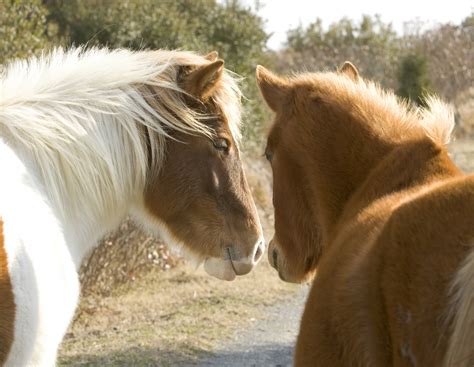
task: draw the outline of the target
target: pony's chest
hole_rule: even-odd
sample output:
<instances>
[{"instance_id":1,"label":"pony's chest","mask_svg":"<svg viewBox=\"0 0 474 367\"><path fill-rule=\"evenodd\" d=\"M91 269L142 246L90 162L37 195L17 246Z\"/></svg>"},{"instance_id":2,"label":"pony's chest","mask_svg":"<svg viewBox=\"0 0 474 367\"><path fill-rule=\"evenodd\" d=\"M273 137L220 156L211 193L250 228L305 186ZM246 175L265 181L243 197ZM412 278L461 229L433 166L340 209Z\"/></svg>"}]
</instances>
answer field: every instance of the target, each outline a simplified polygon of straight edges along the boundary
<instances>
[{"instance_id":1,"label":"pony's chest","mask_svg":"<svg viewBox=\"0 0 474 367\"><path fill-rule=\"evenodd\" d=\"M312 293L320 309L324 311L324 319L320 322L330 322L330 329L339 331L336 337L343 345L347 345L347 341L359 350L366 350L369 355L384 359L384 356L378 356L380 350L385 349L376 347L384 343L385 337L377 327L383 322L383 304L379 293L377 269L381 259L377 246L377 241L386 219L380 216L361 223L350 223L340 234L331 245L330 251L324 255L319 267Z\"/></svg>"}]
</instances>

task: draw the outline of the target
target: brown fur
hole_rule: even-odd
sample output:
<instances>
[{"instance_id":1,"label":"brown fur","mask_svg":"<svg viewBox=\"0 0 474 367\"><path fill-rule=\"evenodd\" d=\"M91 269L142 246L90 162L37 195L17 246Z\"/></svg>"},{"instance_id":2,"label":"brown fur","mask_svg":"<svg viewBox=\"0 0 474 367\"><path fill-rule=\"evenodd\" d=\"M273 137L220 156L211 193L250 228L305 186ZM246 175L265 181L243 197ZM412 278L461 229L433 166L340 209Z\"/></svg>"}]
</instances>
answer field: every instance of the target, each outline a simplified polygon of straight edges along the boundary
<instances>
[{"instance_id":1,"label":"brown fur","mask_svg":"<svg viewBox=\"0 0 474 367\"><path fill-rule=\"evenodd\" d=\"M8 261L6 252L4 246L3 222L0 218L0 365L4 364L7 358L13 342L14 334L15 306L14 298L11 281L8 269Z\"/></svg>"},{"instance_id":2,"label":"brown fur","mask_svg":"<svg viewBox=\"0 0 474 367\"><path fill-rule=\"evenodd\" d=\"M186 244L196 257L203 259L207 257L223 258L225 247L235 245L238 252L235 260L250 256L261 233L256 210L241 163L239 149L228 122L219 105L215 103L212 97L222 78L224 61L216 59L218 53L212 53L207 56L211 61L202 65L183 68L180 83L188 95L183 95L189 107L203 116L208 116L202 120L213 136L190 134L177 131L170 131L166 144L166 154L159 170L155 170L148 179L145 195L145 204L154 217L165 223L173 236L181 243Z\"/></svg>"},{"instance_id":3,"label":"brown fur","mask_svg":"<svg viewBox=\"0 0 474 367\"><path fill-rule=\"evenodd\" d=\"M275 234L269 249L269 260L283 279L297 282L309 280L317 272L304 312L296 348L295 366L443 366L450 334L450 289L454 277L465 259L473 249L474 227L474 177L464 176L451 160L443 144L451 122L437 121L434 127L426 125L423 117L430 114L410 111L393 97L359 78L356 68L349 64L341 69L341 73L307 74L284 80L260 67L257 71L257 79L264 98L276 114L275 122L268 138L267 155L271 160L274 180Z\"/></svg>"}]
</instances>

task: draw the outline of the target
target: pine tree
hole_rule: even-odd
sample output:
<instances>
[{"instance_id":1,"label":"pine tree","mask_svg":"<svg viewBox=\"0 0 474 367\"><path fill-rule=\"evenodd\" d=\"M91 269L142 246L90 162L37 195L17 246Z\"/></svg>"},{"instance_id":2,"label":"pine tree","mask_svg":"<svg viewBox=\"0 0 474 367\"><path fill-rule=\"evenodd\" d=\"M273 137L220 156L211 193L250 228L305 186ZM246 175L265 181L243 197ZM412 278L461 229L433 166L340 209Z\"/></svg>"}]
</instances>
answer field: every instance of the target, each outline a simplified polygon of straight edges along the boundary
<instances>
[{"instance_id":1,"label":"pine tree","mask_svg":"<svg viewBox=\"0 0 474 367\"><path fill-rule=\"evenodd\" d=\"M404 57L401 61L398 73L398 86L397 94L402 97L407 99L420 106L425 106L425 96L431 92L431 83L427 75L428 72L427 67L427 61L425 57L417 53L413 53Z\"/></svg>"}]
</instances>

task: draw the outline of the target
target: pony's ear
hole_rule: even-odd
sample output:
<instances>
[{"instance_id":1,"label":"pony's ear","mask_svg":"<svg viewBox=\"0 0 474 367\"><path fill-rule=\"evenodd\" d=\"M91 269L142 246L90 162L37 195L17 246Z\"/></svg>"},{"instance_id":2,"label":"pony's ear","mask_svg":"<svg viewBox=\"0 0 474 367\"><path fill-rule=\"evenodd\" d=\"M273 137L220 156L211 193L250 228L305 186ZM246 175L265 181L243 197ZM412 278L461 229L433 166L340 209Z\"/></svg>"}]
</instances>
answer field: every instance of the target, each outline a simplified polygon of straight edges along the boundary
<instances>
[{"instance_id":1,"label":"pony's ear","mask_svg":"<svg viewBox=\"0 0 474 367\"><path fill-rule=\"evenodd\" d=\"M204 99L211 95L213 90L219 81L223 74L224 68L224 60L219 59L208 64L198 66L191 72L187 75L184 81L184 89L193 96Z\"/></svg>"},{"instance_id":2,"label":"pony's ear","mask_svg":"<svg viewBox=\"0 0 474 367\"><path fill-rule=\"evenodd\" d=\"M204 56L204 58L212 62L215 62L218 58L218 53L217 51L213 51Z\"/></svg>"},{"instance_id":3,"label":"pony's ear","mask_svg":"<svg viewBox=\"0 0 474 367\"><path fill-rule=\"evenodd\" d=\"M287 101L289 97L290 93L290 86L288 82L284 79L274 74L259 64L256 69L256 79L262 95L268 105L272 110L276 112L282 108Z\"/></svg>"},{"instance_id":4,"label":"pony's ear","mask_svg":"<svg viewBox=\"0 0 474 367\"><path fill-rule=\"evenodd\" d=\"M359 79L360 78L359 73L357 69L351 62L347 61L345 61L343 65L340 67L339 72L346 75L347 76L354 81L357 82Z\"/></svg>"}]
</instances>

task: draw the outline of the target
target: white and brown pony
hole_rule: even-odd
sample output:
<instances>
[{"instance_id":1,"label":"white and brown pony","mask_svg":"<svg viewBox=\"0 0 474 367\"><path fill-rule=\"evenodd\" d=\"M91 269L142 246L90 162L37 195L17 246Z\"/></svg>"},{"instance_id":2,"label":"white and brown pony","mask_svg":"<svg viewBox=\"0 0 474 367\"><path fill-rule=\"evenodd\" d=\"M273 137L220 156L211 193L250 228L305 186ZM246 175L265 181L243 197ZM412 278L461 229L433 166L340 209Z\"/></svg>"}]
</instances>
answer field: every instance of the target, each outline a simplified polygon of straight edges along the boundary
<instances>
[{"instance_id":1,"label":"white and brown pony","mask_svg":"<svg viewBox=\"0 0 474 367\"><path fill-rule=\"evenodd\" d=\"M264 98L276 116L266 147L266 154L272 166L274 182L275 235L269 246L269 260L283 280L294 282L310 281L316 273L303 316L295 354L295 366L349 366L472 367L474 363L474 177L464 175L451 160L446 149L454 123L451 109L436 99L429 99L427 109L414 109L398 101L394 95L361 78L353 65L347 62L338 73L310 73L284 79L261 67L257 68L257 79Z\"/></svg>"},{"instance_id":2,"label":"white and brown pony","mask_svg":"<svg viewBox=\"0 0 474 367\"><path fill-rule=\"evenodd\" d=\"M189 52L167 51L132 52L127 50L77 49L66 51L58 49L49 54L5 65L0 78L0 366L54 366L59 344L73 315L79 296L77 269L101 236L115 228L129 212L198 262L203 262L207 273L228 281L249 272L258 261L263 251L261 226L242 167L238 149L240 110L240 92L234 79L214 52L204 57Z\"/></svg>"}]
</instances>

